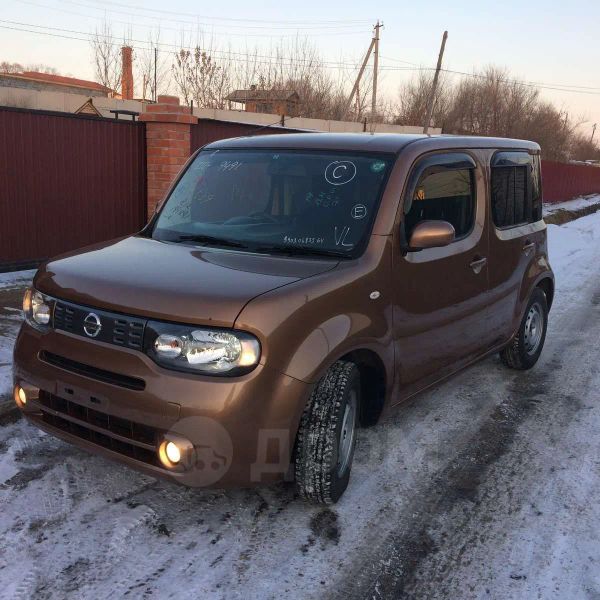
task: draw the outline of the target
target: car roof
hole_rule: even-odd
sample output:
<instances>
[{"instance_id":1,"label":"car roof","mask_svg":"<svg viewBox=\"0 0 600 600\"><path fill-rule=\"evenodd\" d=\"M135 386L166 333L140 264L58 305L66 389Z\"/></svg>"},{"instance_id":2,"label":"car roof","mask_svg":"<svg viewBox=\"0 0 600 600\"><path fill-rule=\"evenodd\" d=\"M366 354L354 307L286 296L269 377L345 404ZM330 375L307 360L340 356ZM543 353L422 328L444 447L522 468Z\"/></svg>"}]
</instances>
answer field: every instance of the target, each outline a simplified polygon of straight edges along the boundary
<instances>
[{"instance_id":1,"label":"car roof","mask_svg":"<svg viewBox=\"0 0 600 600\"><path fill-rule=\"evenodd\" d=\"M321 133L309 132L268 135L254 135L220 140L206 145L207 149L291 149L353 151L392 153L396 154L409 144L417 144L425 151L440 149L465 148L521 149L536 153L541 149L537 143L524 140L476 136L407 134L373 133Z\"/></svg>"}]
</instances>

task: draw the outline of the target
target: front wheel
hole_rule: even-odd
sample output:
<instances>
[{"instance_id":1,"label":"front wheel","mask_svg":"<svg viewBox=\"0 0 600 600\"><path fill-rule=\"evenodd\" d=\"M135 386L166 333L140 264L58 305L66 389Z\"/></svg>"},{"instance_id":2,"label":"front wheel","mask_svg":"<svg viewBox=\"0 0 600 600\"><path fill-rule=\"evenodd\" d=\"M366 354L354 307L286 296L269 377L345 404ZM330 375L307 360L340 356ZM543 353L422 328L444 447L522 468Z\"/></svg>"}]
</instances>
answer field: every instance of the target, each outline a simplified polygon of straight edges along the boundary
<instances>
[{"instance_id":1,"label":"front wheel","mask_svg":"<svg viewBox=\"0 0 600 600\"><path fill-rule=\"evenodd\" d=\"M328 371L315 388L304 411L297 436L295 454L295 476L297 488L301 496L312 502L320 504L332 504L338 501L348 485L354 452L360 402L360 378L358 369L352 362L338 361Z\"/></svg>"},{"instance_id":2,"label":"front wheel","mask_svg":"<svg viewBox=\"0 0 600 600\"><path fill-rule=\"evenodd\" d=\"M540 288L536 288L532 293L519 329L510 344L500 352L501 361L508 367L519 370L526 370L532 368L538 360L544 345L548 321L548 312L546 295Z\"/></svg>"}]
</instances>

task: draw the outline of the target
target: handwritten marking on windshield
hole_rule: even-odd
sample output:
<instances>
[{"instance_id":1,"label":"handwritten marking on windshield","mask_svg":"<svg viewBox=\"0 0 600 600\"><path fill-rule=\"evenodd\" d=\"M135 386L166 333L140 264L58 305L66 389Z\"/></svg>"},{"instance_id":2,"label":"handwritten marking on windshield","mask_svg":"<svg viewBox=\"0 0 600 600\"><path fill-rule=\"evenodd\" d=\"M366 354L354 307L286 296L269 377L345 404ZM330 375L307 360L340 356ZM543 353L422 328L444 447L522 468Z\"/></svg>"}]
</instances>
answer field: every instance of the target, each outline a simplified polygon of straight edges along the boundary
<instances>
[{"instance_id":1,"label":"handwritten marking on windshield","mask_svg":"<svg viewBox=\"0 0 600 600\"><path fill-rule=\"evenodd\" d=\"M312 192L308 192L306 196L305 200L307 204L313 204L318 207L329 208L333 208L339 204L339 200L336 196L337 192L336 190L332 191L327 192L321 191L316 195Z\"/></svg>"},{"instance_id":2,"label":"handwritten marking on windshield","mask_svg":"<svg viewBox=\"0 0 600 600\"><path fill-rule=\"evenodd\" d=\"M351 214L352 218L357 219L363 219L367 214L367 209L365 205L361 204L356 204L352 209Z\"/></svg>"},{"instance_id":3,"label":"handwritten marking on windshield","mask_svg":"<svg viewBox=\"0 0 600 600\"><path fill-rule=\"evenodd\" d=\"M284 243L289 244L301 245L322 244L326 241L323 237L305 236L291 236L285 235L283 241Z\"/></svg>"},{"instance_id":4,"label":"handwritten marking on windshield","mask_svg":"<svg viewBox=\"0 0 600 600\"><path fill-rule=\"evenodd\" d=\"M350 161L334 161L326 167L324 175L327 182L333 185L343 185L348 183L353 180L356 175L357 170L355 164Z\"/></svg>"},{"instance_id":5,"label":"handwritten marking on windshield","mask_svg":"<svg viewBox=\"0 0 600 600\"><path fill-rule=\"evenodd\" d=\"M240 167L242 163L239 161L227 161L227 160L220 163L219 168L222 171L232 171L236 170Z\"/></svg>"},{"instance_id":6,"label":"handwritten marking on windshield","mask_svg":"<svg viewBox=\"0 0 600 600\"><path fill-rule=\"evenodd\" d=\"M338 236L338 228L339 227L335 226L335 235L334 233L336 247L340 245L344 247L352 247L355 245L350 243L346 243L345 241L350 231L350 227L343 227L341 231Z\"/></svg>"}]
</instances>

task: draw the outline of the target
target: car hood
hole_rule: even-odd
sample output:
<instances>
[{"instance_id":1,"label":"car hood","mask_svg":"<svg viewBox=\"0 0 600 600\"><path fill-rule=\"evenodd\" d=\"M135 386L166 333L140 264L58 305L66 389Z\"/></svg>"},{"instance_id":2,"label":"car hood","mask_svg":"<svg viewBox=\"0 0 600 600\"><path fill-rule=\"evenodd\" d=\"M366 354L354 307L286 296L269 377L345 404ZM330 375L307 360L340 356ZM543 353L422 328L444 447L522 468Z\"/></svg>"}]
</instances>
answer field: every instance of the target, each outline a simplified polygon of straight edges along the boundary
<instances>
[{"instance_id":1,"label":"car hood","mask_svg":"<svg viewBox=\"0 0 600 600\"><path fill-rule=\"evenodd\" d=\"M252 299L274 289L334 268L339 261L263 255L211 248L169 243L136 236L92 246L51 260L39 269L34 281L35 288L49 295L83 305L129 314L186 323L232 326L241 309Z\"/></svg>"}]
</instances>

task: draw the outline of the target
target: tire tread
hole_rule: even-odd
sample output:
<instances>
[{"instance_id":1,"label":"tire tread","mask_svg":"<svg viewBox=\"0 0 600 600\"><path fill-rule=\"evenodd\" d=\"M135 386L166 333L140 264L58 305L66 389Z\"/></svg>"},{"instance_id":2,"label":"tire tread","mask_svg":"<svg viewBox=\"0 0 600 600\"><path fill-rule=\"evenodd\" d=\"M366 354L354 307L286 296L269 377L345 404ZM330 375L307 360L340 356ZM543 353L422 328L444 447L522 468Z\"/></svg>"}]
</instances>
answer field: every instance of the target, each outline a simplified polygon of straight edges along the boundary
<instances>
[{"instance_id":1,"label":"tire tread","mask_svg":"<svg viewBox=\"0 0 600 600\"><path fill-rule=\"evenodd\" d=\"M333 481L335 469L334 461L337 457L336 446L336 430L341 414L340 410L348 385L358 371L353 362L337 361L327 372L314 389L302 415L296 442L295 461L295 472L296 486L301 497L309 501L320 504L334 504L337 500L333 492Z\"/></svg>"},{"instance_id":2,"label":"tire tread","mask_svg":"<svg viewBox=\"0 0 600 600\"><path fill-rule=\"evenodd\" d=\"M545 292L538 286L533 292L526 308L524 316L517 332L509 344L499 352L500 359L505 366L517 370L526 370L532 368L537 361L542 350L545 339L546 331L544 331L544 335L538 352L534 360L529 360L522 345L522 332L527 314L529 308L538 295L544 311L544 326L547 330L548 311Z\"/></svg>"}]
</instances>

